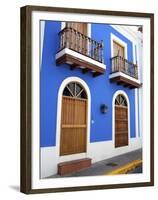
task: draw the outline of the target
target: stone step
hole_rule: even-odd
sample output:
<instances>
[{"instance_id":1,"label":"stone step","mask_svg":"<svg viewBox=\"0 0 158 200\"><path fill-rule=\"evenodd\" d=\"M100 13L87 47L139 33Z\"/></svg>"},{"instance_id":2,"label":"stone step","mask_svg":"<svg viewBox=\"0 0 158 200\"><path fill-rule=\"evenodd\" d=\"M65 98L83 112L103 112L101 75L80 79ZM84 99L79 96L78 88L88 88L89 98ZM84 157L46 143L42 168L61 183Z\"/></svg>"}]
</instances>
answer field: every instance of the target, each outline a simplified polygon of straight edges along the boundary
<instances>
[{"instance_id":1,"label":"stone step","mask_svg":"<svg viewBox=\"0 0 158 200\"><path fill-rule=\"evenodd\" d=\"M76 160L63 162L58 164L58 174L61 175L69 174L70 173L79 171L79 170L87 168L91 166L91 158L86 158L82 159L78 159Z\"/></svg>"}]
</instances>

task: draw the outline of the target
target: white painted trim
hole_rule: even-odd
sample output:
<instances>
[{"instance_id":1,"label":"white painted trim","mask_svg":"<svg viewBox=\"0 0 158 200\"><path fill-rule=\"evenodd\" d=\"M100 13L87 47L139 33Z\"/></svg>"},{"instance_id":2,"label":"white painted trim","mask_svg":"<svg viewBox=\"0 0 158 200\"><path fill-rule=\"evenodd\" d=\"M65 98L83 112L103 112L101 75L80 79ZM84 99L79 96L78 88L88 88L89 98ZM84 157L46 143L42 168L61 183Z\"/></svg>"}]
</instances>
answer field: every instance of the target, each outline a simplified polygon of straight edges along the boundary
<instances>
[{"instance_id":1,"label":"white painted trim","mask_svg":"<svg viewBox=\"0 0 158 200\"><path fill-rule=\"evenodd\" d=\"M40 68L41 70L42 61L43 47L44 35L45 25L45 21L40 21L40 51L41 49L40 54Z\"/></svg>"},{"instance_id":2,"label":"white painted trim","mask_svg":"<svg viewBox=\"0 0 158 200\"><path fill-rule=\"evenodd\" d=\"M139 39L140 41L142 39L142 35L139 33L141 32L135 31L133 29L132 30L130 26L126 26L114 25L109 25L112 27L116 30L123 35L132 42L133 42Z\"/></svg>"},{"instance_id":3,"label":"white painted trim","mask_svg":"<svg viewBox=\"0 0 158 200\"><path fill-rule=\"evenodd\" d=\"M146 81L144 78L145 82L144 84L143 80L143 74L145 70L144 65L145 67L145 63L143 63L144 58L145 60L143 49L145 48L143 48L145 37L143 40L143 35L144 33L139 32L139 36L136 45L137 65L138 63L138 75L140 82L142 82L143 83L142 87L138 89L137 95L138 101L137 99L138 103L138 132L139 138L142 138L143 129L142 124L143 114L144 110L142 109L143 103L143 99L142 97L143 93L143 89L144 85L146 82Z\"/></svg>"},{"instance_id":4,"label":"white painted trim","mask_svg":"<svg viewBox=\"0 0 158 200\"><path fill-rule=\"evenodd\" d=\"M138 138L138 127L140 122L137 120L139 120L138 113L139 112L138 109L138 102L139 104L138 99L138 88L135 88L134 92L135 98L135 130L136 138ZM132 43L133 45L132 49L133 47L133 62L135 65L137 61L136 58L136 56L138 60L138 54L137 56L135 55L139 53L137 52L136 47L138 50L137 46L137 43L134 42ZM140 80L139 77L139 68L140 68L138 64L138 80ZM137 42L136 38L135 41Z\"/></svg>"},{"instance_id":5,"label":"white painted trim","mask_svg":"<svg viewBox=\"0 0 158 200\"><path fill-rule=\"evenodd\" d=\"M89 156L92 160L92 164L93 163L107 159L126 153L136 150L142 147L142 143L141 139L133 138L131 138L130 141L129 146L125 146L121 148L114 148L113 146L113 142L111 141L106 141L96 142L90 143L89 150ZM55 174L57 173L57 167L59 160L59 159L56 153L57 152L57 148L56 146L53 146L49 147L42 147L41 150L41 178L45 178Z\"/></svg>"},{"instance_id":6,"label":"white painted trim","mask_svg":"<svg viewBox=\"0 0 158 200\"><path fill-rule=\"evenodd\" d=\"M142 97L143 93L142 88L138 90L138 101L139 105L138 108L138 112L139 126L139 138L142 138L143 136L143 119L142 121L143 117L143 112L144 114L143 105L143 98Z\"/></svg>"},{"instance_id":7,"label":"white painted trim","mask_svg":"<svg viewBox=\"0 0 158 200\"><path fill-rule=\"evenodd\" d=\"M135 65L137 61L138 70L138 80L140 80L140 64L138 62L138 48L137 43L133 42L132 45L133 43L132 49L133 47L133 62ZM137 49L137 50L136 51L136 49ZM137 56L136 55L137 53ZM137 57L137 60L136 59Z\"/></svg>"},{"instance_id":8,"label":"white painted trim","mask_svg":"<svg viewBox=\"0 0 158 200\"><path fill-rule=\"evenodd\" d=\"M142 82L143 79L142 78L143 71L144 69L143 70L144 66L143 62L144 58L144 54L143 41L145 40L138 40L137 43L137 47L136 45L137 51L137 57L138 71L138 76L141 82Z\"/></svg>"},{"instance_id":9,"label":"white painted trim","mask_svg":"<svg viewBox=\"0 0 158 200\"><path fill-rule=\"evenodd\" d=\"M140 84L140 81L128 75L121 72L116 72L109 75L110 80L111 79L115 77L121 76L135 82L139 84Z\"/></svg>"},{"instance_id":10,"label":"white painted trim","mask_svg":"<svg viewBox=\"0 0 158 200\"><path fill-rule=\"evenodd\" d=\"M136 43L132 42L133 55L133 63L136 64L136 52L135 47Z\"/></svg>"},{"instance_id":11,"label":"white painted trim","mask_svg":"<svg viewBox=\"0 0 158 200\"><path fill-rule=\"evenodd\" d=\"M128 59L127 48L127 43L122 40L118 37L112 33L111 34L111 57L114 57L114 55L113 42L115 41L119 44L124 47L125 53L125 59Z\"/></svg>"},{"instance_id":12,"label":"white painted trim","mask_svg":"<svg viewBox=\"0 0 158 200\"><path fill-rule=\"evenodd\" d=\"M65 28L66 24L66 22L61 22L61 30Z\"/></svg>"},{"instance_id":13,"label":"white painted trim","mask_svg":"<svg viewBox=\"0 0 158 200\"><path fill-rule=\"evenodd\" d=\"M64 48L64 49L57 53L55 58L57 59L61 57L66 54L70 55L84 61L89 62L89 63L97 66L103 69L106 69L106 65L90 58L86 56L72 50L67 48Z\"/></svg>"},{"instance_id":14,"label":"white painted trim","mask_svg":"<svg viewBox=\"0 0 158 200\"><path fill-rule=\"evenodd\" d=\"M138 122L139 124L138 117L138 102L139 104L138 99L138 89L137 88L134 90L135 94L135 130L136 138L138 138Z\"/></svg>"},{"instance_id":15,"label":"white painted trim","mask_svg":"<svg viewBox=\"0 0 158 200\"><path fill-rule=\"evenodd\" d=\"M91 24L89 22L87 25L87 36L91 38Z\"/></svg>"},{"instance_id":16,"label":"white painted trim","mask_svg":"<svg viewBox=\"0 0 158 200\"><path fill-rule=\"evenodd\" d=\"M112 136L113 146L115 149L115 100L118 95L121 94L125 97L127 101L128 111L128 147L130 143L130 104L128 96L125 91L121 90L119 90L115 92L113 96L112 103ZM125 148L123 147L117 147L117 149L121 148Z\"/></svg>"},{"instance_id":17,"label":"white painted trim","mask_svg":"<svg viewBox=\"0 0 158 200\"><path fill-rule=\"evenodd\" d=\"M56 132L56 143L57 151L58 163L61 161L67 161L73 159L77 159L82 155L76 154L75 154L72 156L66 157L68 156L60 156L60 142L61 124L61 111L62 97L63 91L67 84L71 82L77 82L81 84L84 88L86 90L88 103L87 108L87 150L85 155L83 155L83 157L87 156L87 158L89 153L90 137L90 124L91 102L91 97L90 90L86 82L80 78L78 77L69 77L65 79L64 78L63 82L62 82L58 92L57 112Z\"/></svg>"}]
</instances>

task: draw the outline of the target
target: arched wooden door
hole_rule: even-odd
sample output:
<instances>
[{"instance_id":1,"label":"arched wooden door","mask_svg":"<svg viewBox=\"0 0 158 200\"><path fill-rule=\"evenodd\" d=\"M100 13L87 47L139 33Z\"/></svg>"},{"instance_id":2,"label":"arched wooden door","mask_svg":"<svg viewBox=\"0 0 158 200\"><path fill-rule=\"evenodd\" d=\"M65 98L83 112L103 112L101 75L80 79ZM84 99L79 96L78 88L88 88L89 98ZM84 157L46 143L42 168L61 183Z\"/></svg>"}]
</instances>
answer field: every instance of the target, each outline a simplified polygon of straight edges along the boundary
<instances>
[{"instance_id":1,"label":"arched wooden door","mask_svg":"<svg viewBox=\"0 0 158 200\"><path fill-rule=\"evenodd\" d=\"M125 97L121 94L120 94L116 97L115 102L115 147L120 147L129 145L128 144L128 105Z\"/></svg>"},{"instance_id":2,"label":"arched wooden door","mask_svg":"<svg viewBox=\"0 0 158 200\"><path fill-rule=\"evenodd\" d=\"M65 88L63 92L62 101L61 125L60 149L60 155L66 155L80 153L86 152L87 128L87 95L83 87L79 84L75 82L70 82Z\"/></svg>"}]
</instances>

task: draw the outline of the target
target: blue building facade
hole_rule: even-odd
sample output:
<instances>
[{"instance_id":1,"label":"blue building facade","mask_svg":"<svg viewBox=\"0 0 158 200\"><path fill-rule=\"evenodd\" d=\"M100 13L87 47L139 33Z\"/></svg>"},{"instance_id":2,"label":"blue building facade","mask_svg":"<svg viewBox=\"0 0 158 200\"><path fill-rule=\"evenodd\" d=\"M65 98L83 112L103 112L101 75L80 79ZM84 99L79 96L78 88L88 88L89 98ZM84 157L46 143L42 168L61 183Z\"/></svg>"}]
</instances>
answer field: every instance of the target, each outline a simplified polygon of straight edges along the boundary
<instances>
[{"instance_id":1,"label":"blue building facade","mask_svg":"<svg viewBox=\"0 0 158 200\"><path fill-rule=\"evenodd\" d=\"M137 56L138 48L137 43L132 41L113 26L105 24L96 24L92 23L88 27L89 36L95 41L102 41L103 47L104 45L103 52L104 61L101 62L105 67L105 72L95 77L92 77L92 71L87 70L87 73L82 73L81 67L76 67L75 69L71 70L68 63L61 63L59 66L56 62L59 51L60 38L58 33L62 30L65 23L53 21L45 21L40 23L42 28L43 25L43 33L41 39L41 53L40 88L40 136L41 158L41 177L45 177L57 173L57 164L64 161L85 157L91 157L93 162L97 161L140 148L140 144L141 136L139 128L139 120L138 122L139 114L137 105L139 101L137 100L138 96L137 94L139 89L134 83L133 87L134 80L138 85L139 79L130 78L130 74L125 74L125 78L129 77L130 82L118 81L112 81L111 77L112 73L112 53L113 49L112 38L118 38L117 44L120 40L125 46L124 52L126 55L124 63L128 60L128 65L137 61ZM59 93L60 88L64 80L71 78L77 78L85 83L89 89L90 96L89 115L89 120L87 121L89 128L89 135L87 145L87 151L83 153L70 155L60 155L60 135L61 130L60 128L61 124L58 120L62 116L57 112L62 112L58 110L60 102ZM119 94L119 91L123 95L128 103L128 144L116 148L114 138L115 130L114 123L116 122L114 118L114 105L116 100L114 98L115 94ZM103 114L100 109L102 105L106 106L106 113ZM48 160L52 159L52 163L49 164ZM98 152L96 154L97 149L94 148L98 148Z\"/></svg>"}]
</instances>

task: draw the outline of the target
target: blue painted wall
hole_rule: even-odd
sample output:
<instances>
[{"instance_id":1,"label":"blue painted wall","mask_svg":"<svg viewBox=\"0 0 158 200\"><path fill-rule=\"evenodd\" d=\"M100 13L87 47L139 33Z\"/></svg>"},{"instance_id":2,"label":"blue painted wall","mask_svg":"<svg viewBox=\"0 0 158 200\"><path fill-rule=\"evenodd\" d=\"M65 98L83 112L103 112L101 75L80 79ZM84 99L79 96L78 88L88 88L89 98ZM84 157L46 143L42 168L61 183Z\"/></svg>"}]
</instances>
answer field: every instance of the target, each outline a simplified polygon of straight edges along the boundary
<instances>
[{"instance_id":1,"label":"blue painted wall","mask_svg":"<svg viewBox=\"0 0 158 200\"><path fill-rule=\"evenodd\" d=\"M72 71L69 69L68 65L64 64L57 67L55 61L55 56L58 50L59 41L58 34L61 28L61 22L46 21L45 26L43 48L42 60L40 76L40 143L41 147L51 146L55 146L56 140L56 123L57 105L57 101L58 91L61 84L64 79L71 76L75 76L79 77L85 81L89 87L91 94L91 120L95 120L93 124L91 124L90 131L90 142L95 142L112 140L112 98L114 93L118 90L124 90L127 94L129 98L130 102L130 137L135 137L135 115L134 90L131 90L122 86L117 85L114 83L110 83L109 78L109 74L111 71L111 66L110 59L111 55L110 34L113 33L122 40L127 43L128 49L128 60L133 61L133 56L132 43L127 38L122 35L109 25L97 24L92 24L91 29L91 37L98 41L103 40L104 42L104 55L105 63L107 68L105 74L92 79L91 73L82 74L79 68ZM108 110L107 114L100 114L100 105L103 103L108 106Z\"/></svg>"}]
</instances>

